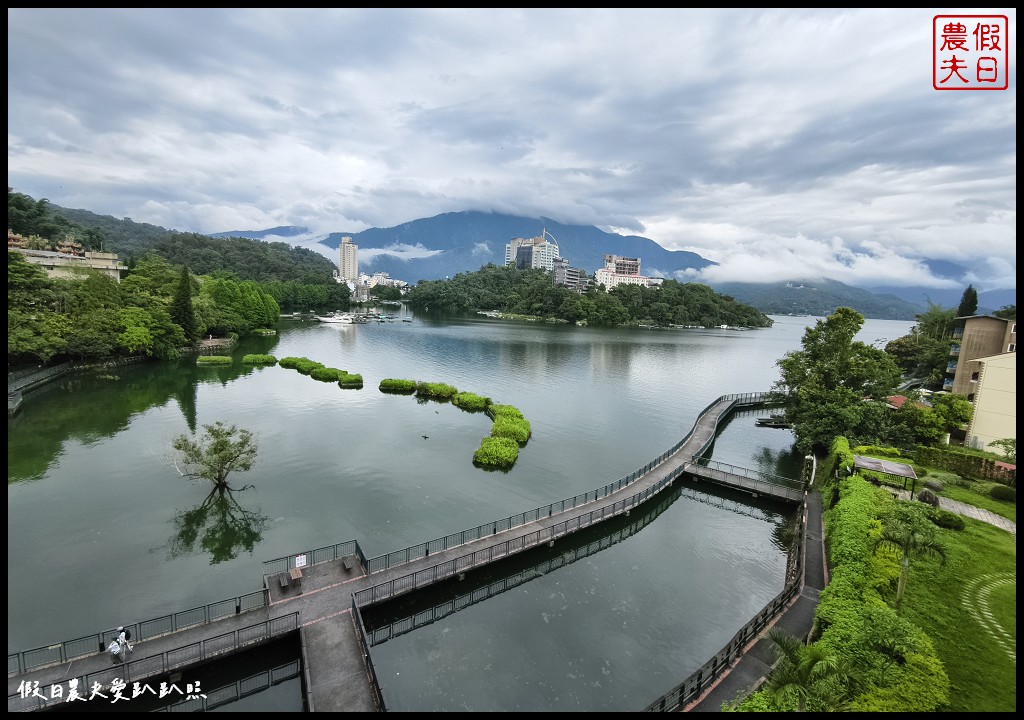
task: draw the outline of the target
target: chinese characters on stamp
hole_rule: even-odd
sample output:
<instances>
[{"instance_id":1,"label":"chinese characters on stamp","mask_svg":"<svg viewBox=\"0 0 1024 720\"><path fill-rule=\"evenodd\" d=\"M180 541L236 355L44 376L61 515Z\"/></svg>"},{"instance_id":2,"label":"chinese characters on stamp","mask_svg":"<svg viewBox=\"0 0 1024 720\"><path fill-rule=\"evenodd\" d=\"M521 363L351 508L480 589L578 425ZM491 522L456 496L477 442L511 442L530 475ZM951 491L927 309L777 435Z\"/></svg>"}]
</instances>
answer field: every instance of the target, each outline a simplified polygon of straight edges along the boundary
<instances>
[{"instance_id":1,"label":"chinese characters on stamp","mask_svg":"<svg viewBox=\"0 0 1024 720\"><path fill-rule=\"evenodd\" d=\"M933 19L933 88L937 90L1004 90L1008 88L1009 52L1009 29L1007 15L935 15Z\"/></svg>"}]
</instances>

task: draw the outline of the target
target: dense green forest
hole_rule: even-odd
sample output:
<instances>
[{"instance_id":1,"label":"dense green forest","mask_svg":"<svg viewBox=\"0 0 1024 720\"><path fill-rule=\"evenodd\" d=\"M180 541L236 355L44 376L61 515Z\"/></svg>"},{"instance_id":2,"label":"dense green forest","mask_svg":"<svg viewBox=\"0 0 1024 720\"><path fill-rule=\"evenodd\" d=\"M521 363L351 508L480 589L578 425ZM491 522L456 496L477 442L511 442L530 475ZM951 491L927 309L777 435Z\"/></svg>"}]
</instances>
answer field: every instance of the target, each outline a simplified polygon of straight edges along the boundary
<instances>
[{"instance_id":1,"label":"dense green forest","mask_svg":"<svg viewBox=\"0 0 1024 720\"><path fill-rule=\"evenodd\" d=\"M293 247L283 242L267 242L245 238L213 238L199 234L172 231L152 225L135 223L129 218L119 219L82 210L71 210L52 205L45 199L37 200L8 188L9 230L25 237L34 237L53 244L64 239L78 242L86 249L116 253L130 268L147 253L154 252L175 265L187 265L194 274L203 275L217 271L229 272L242 280L292 282L304 284L337 284L334 280L335 264L324 256L309 249ZM336 303L343 298L333 298Z\"/></svg>"},{"instance_id":2,"label":"dense green forest","mask_svg":"<svg viewBox=\"0 0 1024 720\"><path fill-rule=\"evenodd\" d=\"M78 243L85 250L116 252L127 246L128 263L120 281L103 273L83 269L77 277L51 277L39 266L28 262L18 248L8 247L8 366L60 361L139 356L172 358L204 336L244 335L277 322L282 309L348 308L349 288L333 279L334 264L313 251L240 238L216 239L199 235L161 231L148 225L142 242L121 244L108 238L105 226L83 227L56 213L47 200L37 200L9 189L9 236L27 250L52 250L60 243Z\"/></svg>"},{"instance_id":3,"label":"dense green forest","mask_svg":"<svg viewBox=\"0 0 1024 720\"><path fill-rule=\"evenodd\" d=\"M481 310L532 316L575 323L600 326L634 324L660 326L683 325L755 327L770 327L773 321L765 314L728 296L719 294L707 285L666 281L660 287L652 288L636 285L620 285L607 292L596 287L583 294L553 284L551 274L542 270L521 270L489 264L475 272L458 274L449 280L421 281L407 294L407 302L414 307L432 307L459 310Z\"/></svg>"}]
</instances>

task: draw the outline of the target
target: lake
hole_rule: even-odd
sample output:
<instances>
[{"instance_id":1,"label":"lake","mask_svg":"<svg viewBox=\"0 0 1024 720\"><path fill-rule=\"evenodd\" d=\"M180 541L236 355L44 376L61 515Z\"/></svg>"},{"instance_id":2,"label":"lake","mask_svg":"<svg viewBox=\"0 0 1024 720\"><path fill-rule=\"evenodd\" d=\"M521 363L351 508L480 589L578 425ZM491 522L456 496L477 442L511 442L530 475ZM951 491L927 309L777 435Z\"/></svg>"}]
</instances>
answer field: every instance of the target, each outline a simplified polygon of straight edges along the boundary
<instances>
[{"instance_id":1,"label":"lake","mask_svg":"<svg viewBox=\"0 0 1024 720\"><path fill-rule=\"evenodd\" d=\"M370 558L591 490L623 477L679 441L705 406L723 394L766 391L778 377L777 360L799 347L804 329L818 318L776 316L774 327L747 331L606 329L498 320L474 314L446 315L403 310L413 321L340 326L283 318L278 336L246 339L235 351L232 367L197 368L193 357L174 363L148 363L67 377L28 395L22 411L9 422L9 653L36 647L259 590L266 560L355 538ZM681 495L605 548L433 623L374 647L372 654L390 710L639 710L700 666L782 588L786 551L779 539L792 512L772 503L745 506L705 487L706 497ZM232 477L232 485L253 487L233 494L230 506L204 506L207 489L180 477L171 462L171 439L219 420L256 433L260 453L252 470ZM491 428L487 416L376 389L385 377L441 382L520 408L534 432L510 472L483 471L472 464L473 453ZM755 427L752 415L734 417L714 444L714 460L796 477L800 464L790 431ZM248 352L304 357L364 376L364 389L348 391L281 367L245 368L237 361ZM913 322L867 320L857 339L877 345L908 333Z\"/></svg>"}]
</instances>

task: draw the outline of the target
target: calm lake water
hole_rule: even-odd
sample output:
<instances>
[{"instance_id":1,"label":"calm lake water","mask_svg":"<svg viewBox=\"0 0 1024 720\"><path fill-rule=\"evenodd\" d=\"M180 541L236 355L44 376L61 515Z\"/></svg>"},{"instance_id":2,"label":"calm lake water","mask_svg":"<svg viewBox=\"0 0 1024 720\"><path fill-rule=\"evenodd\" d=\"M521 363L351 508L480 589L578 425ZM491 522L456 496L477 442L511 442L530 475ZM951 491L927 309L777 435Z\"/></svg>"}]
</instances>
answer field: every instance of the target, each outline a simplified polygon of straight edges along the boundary
<instances>
[{"instance_id":1,"label":"calm lake water","mask_svg":"<svg viewBox=\"0 0 1024 720\"><path fill-rule=\"evenodd\" d=\"M689 430L700 411L722 394L767 391L778 376L777 360L799 347L804 329L818 318L776 317L773 328L746 331L602 329L496 320L477 315L445 316L403 311L413 322L344 326L283 319L278 337L249 339L234 351L305 357L364 376L363 390L344 390L279 367L196 368L194 358L171 364L145 364L65 378L29 395L20 414L9 422L9 652L33 648L251 592L261 587L263 561L355 538L372 557L592 490L628 474L671 446ZM439 621L374 646L372 654L390 710L640 710L701 665L782 588L786 557L782 537L793 512L784 505L751 502L700 486L672 497L603 540L607 547L551 569L552 557L531 557L533 578ZM204 507L207 489L179 477L169 460L171 438L220 420L255 432L260 450L254 469L231 479L254 487L234 494L231 506ZM443 382L518 407L532 424L532 437L509 472L488 472L472 466L472 455L490 428L489 418L440 403L378 392L384 377ZM796 478L800 463L787 430L756 428L750 414L734 417L714 445L713 459ZM878 344L908 333L913 322L868 320L857 339Z\"/></svg>"}]
</instances>

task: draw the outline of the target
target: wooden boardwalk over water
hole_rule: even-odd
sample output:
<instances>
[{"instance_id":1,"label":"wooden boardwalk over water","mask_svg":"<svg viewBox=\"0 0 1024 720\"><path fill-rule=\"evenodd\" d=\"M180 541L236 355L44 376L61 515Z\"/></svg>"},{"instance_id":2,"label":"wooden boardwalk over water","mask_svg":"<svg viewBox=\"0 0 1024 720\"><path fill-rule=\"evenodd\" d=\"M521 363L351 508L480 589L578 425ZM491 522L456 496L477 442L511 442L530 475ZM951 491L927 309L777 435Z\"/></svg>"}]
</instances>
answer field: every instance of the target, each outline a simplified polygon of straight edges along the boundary
<instances>
[{"instance_id":1,"label":"wooden boardwalk over water","mask_svg":"<svg viewBox=\"0 0 1024 720\"><path fill-rule=\"evenodd\" d=\"M713 442L719 425L735 408L763 403L763 394L722 397L704 410L693 429L675 448L647 466L626 484L617 483L572 501L553 504L530 521L503 529L494 522L494 533L436 551L429 542L422 556L395 563L388 555L388 566L369 573L358 555L305 565L300 582L281 583L282 572L265 577L266 605L211 622L137 641L127 664L115 666L103 651L23 673L12 673L9 655L9 711L40 709L51 696L50 686L60 685L66 699L70 679L77 678L82 692L97 683L106 688L118 677L129 683L146 681L172 670L181 674L180 683L188 683L188 667L296 629L301 633L307 707L312 711L383 711L358 609L441 582L529 548L555 543L557 539L611 517L622 515L667 487L684 474L797 503L804 497L799 481L768 477L742 468L696 460ZM39 695L23 697L24 682L38 683Z\"/></svg>"}]
</instances>

